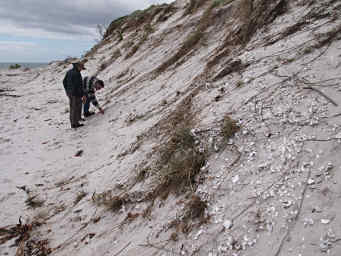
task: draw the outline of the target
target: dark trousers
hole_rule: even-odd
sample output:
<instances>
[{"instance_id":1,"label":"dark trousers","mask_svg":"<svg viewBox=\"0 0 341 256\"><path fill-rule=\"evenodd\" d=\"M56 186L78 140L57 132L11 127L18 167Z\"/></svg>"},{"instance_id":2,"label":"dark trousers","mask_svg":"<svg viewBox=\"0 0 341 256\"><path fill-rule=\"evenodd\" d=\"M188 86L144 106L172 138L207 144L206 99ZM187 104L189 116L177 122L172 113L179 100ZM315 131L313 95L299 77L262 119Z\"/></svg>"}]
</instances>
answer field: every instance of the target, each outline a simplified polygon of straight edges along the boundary
<instances>
[{"instance_id":1,"label":"dark trousers","mask_svg":"<svg viewBox=\"0 0 341 256\"><path fill-rule=\"evenodd\" d=\"M68 93L70 108L70 120L71 126L75 126L79 124L79 120L81 120L82 101L83 100L79 97L73 96L69 94Z\"/></svg>"},{"instance_id":2,"label":"dark trousers","mask_svg":"<svg viewBox=\"0 0 341 256\"><path fill-rule=\"evenodd\" d=\"M86 97L86 101L83 107L83 112L84 114L89 113L90 105L91 101L89 97Z\"/></svg>"}]
</instances>

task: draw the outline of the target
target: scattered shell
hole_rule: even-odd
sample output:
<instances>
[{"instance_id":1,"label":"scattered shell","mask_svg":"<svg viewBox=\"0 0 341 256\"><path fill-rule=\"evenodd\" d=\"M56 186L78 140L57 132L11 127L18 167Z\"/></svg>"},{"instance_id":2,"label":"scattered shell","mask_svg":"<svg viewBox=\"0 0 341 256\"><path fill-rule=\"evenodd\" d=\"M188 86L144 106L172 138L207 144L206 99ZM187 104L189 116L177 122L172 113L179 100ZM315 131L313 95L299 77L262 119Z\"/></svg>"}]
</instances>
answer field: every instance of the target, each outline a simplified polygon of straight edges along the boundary
<instances>
[{"instance_id":1,"label":"scattered shell","mask_svg":"<svg viewBox=\"0 0 341 256\"><path fill-rule=\"evenodd\" d=\"M237 176L232 177L232 179L231 179L233 183L237 183L239 180L239 175L235 175Z\"/></svg>"},{"instance_id":2,"label":"scattered shell","mask_svg":"<svg viewBox=\"0 0 341 256\"><path fill-rule=\"evenodd\" d=\"M225 220L223 224L223 225L225 228L226 229L230 229L233 225L233 224L232 220Z\"/></svg>"},{"instance_id":3,"label":"scattered shell","mask_svg":"<svg viewBox=\"0 0 341 256\"><path fill-rule=\"evenodd\" d=\"M291 201L283 201L282 204L284 209L286 209L290 208L293 204L293 202Z\"/></svg>"},{"instance_id":4,"label":"scattered shell","mask_svg":"<svg viewBox=\"0 0 341 256\"><path fill-rule=\"evenodd\" d=\"M314 224L314 222L312 218L305 218L304 221L304 227L311 226L315 225Z\"/></svg>"},{"instance_id":5,"label":"scattered shell","mask_svg":"<svg viewBox=\"0 0 341 256\"><path fill-rule=\"evenodd\" d=\"M311 178L309 180L308 178L307 184L310 185L315 184L315 180Z\"/></svg>"},{"instance_id":6,"label":"scattered shell","mask_svg":"<svg viewBox=\"0 0 341 256\"><path fill-rule=\"evenodd\" d=\"M199 237L204 231L203 230L199 230L195 236L194 235L194 240L197 240Z\"/></svg>"},{"instance_id":7,"label":"scattered shell","mask_svg":"<svg viewBox=\"0 0 341 256\"><path fill-rule=\"evenodd\" d=\"M328 224L332 221L329 219L321 219L321 223L324 224Z\"/></svg>"}]
</instances>

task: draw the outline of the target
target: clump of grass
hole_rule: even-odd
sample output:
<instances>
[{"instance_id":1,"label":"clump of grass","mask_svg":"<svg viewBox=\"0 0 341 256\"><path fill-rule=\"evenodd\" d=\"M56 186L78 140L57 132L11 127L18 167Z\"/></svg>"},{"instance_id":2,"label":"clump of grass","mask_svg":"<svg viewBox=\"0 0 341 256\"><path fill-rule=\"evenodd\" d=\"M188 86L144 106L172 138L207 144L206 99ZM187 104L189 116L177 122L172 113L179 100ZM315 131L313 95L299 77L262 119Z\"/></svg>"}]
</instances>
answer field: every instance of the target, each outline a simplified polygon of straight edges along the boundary
<instances>
[{"instance_id":1,"label":"clump of grass","mask_svg":"<svg viewBox=\"0 0 341 256\"><path fill-rule=\"evenodd\" d=\"M153 5L148 8L144 10L138 10L127 16L124 16L113 21L109 26L104 36L104 39L108 37L116 31L122 31L120 32L136 30L136 28L141 28L141 25L151 23L156 16L161 13L159 17L158 21L162 21L166 19L173 13L176 8L171 4L163 4L161 5Z\"/></svg>"},{"instance_id":2,"label":"clump of grass","mask_svg":"<svg viewBox=\"0 0 341 256\"><path fill-rule=\"evenodd\" d=\"M237 60L228 60L225 64L225 68L222 69L214 78L214 80L217 80L222 78L233 72L238 72L243 69L246 65L245 63L244 65L240 59L235 59Z\"/></svg>"},{"instance_id":3,"label":"clump of grass","mask_svg":"<svg viewBox=\"0 0 341 256\"><path fill-rule=\"evenodd\" d=\"M103 59L101 64L98 68L97 70L97 74L102 71L106 69L108 67L113 63L122 55L120 49L116 49L112 54L109 59L105 61L104 58L105 58L103 55Z\"/></svg>"},{"instance_id":4,"label":"clump of grass","mask_svg":"<svg viewBox=\"0 0 341 256\"><path fill-rule=\"evenodd\" d=\"M98 194L94 193L92 197L93 202L97 205L100 206L105 206L108 210L115 211L113 212L120 210L124 204L125 205L127 203L127 199L123 196L115 196L113 195L111 190Z\"/></svg>"},{"instance_id":5,"label":"clump of grass","mask_svg":"<svg viewBox=\"0 0 341 256\"><path fill-rule=\"evenodd\" d=\"M233 1L234 0L214 0L211 7L214 8L224 5L225 5Z\"/></svg>"},{"instance_id":6,"label":"clump of grass","mask_svg":"<svg viewBox=\"0 0 341 256\"><path fill-rule=\"evenodd\" d=\"M154 29L150 23L146 23L148 24L145 24L143 28L144 30L147 34L150 34L154 32Z\"/></svg>"},{"instance_id":7,"label":"clump of grass","mask_svg":"<svg viewBox=\"0 0 341 256\"><path fill-rule=\"evenodd\" d=\"M190 0L190 2L187 7L184 13L184 16L195 13L199 8L205 4L208 0Z\"/></svg>"},{"instance_id":8,"label":"clump of grass","mask_svg":"<svg viewBox=\"0 0 341 256\"><path fill-rule=\"evenodd\" d=\"M201 218L201 219L205 217L205 211L207 208L208 207L207 202L203 201L200 197L196 195L192 195L192 196L189 202L188 201L185 207L185 211L184 220L188 220L188 219L192 220L194 219Z\"/></svg>"},{"instance_id":9,"label":"clump of grass","mask_svg":"<svg viewBox=\"0 0 341 256\"><path fill-rule=\"evenodd\" d=\"M171 57L159 66L156 70L156 74L159 74L165 71L168 67L172 65L188 53L200 42L204 35L205 30L209 27L211 14L212 12L212 7L209 7L204 13L201 18L199 22L199 24L196 30L189 35L188 37L177 52Z\"/></svg>"},{"instance_id":10,"label":"clump of grass","mask_svg":"<svg viewBox=\"0 0 341 256\"><path fill-rule=\"evenodd\" d=\"M127 59L133 56L138 50L140 46L141 45L136 44L126 56L125 59Z\"/></svg>"},{"instance_id":11,"label":"clump of grass","mask_svg":"<svg viewBox=\"0 0 341 256\"><path fill-rule=\"evenodd\" d=\"M119 42L123 40L124 39L123 36L123 32L120 30L118 30L117 33L119 38Z\"/></svg>"},{"instance_id":12,"label":"clump of grass","mask_svg":"<svg viewBox=\"0 0 341 256\"><path fill-rule=\"evenodd\" d=\"M206 214L206 210L208 206L206 201L202 200L199 196L193 194L190 198L186 203L184 207L184 212L182 217L174 220L170 223L169 228L175 228L177 232L181 232L185 234L187 234L192 230L194 226L200 226L203 224L208 222L209 218L210 217ZM178 236L176 232L175 232L171 235L175 238L178 238ZM195 224L196 220L200 221ZM175 241L177 240L171 239Z\"/></svg>"},{"instance_id":13,"label":"clump of grass","mask_svg":"<svg viewBox=\"0 0 341 256\"><path fill-rule=\"evenodd\" d=\"M150 34L154 32L154 31L150 23L149 23L144 26L144 32L142 36L138 42L137 42L126 56L125 59L127 59L133 56L138 50L142 44L146 42Z\"/></svg>"},{"instance_id":14,"label":"clump of grass","mask_svg":"<svg viewBox=\"0 0 341 256\"><path fill-rule=\"evenodd\" d=\"M112 22L111 23L108 27L106 32L104 36L104 38L106 38L112 34L115 30L119 29L122 25L128 18L128 16L125 16L121 17L117 19Z\"/></svg>"},{"instance_id":15,"label":"clump of grass","mask_svg":"<svg viewBox=\"0 0 341 256\"><path fill-rule=\"evenodd\" d=\"M236 88L242 87L244 84L244 82L240 80L236 83Z\"/></svg>"},{"instance_id":16,"label":"clump of grass","mask_svg":"<svg viewBox=\"0 0 341 256\"><path fill-rule=\"evenodd\" d=\"M226 115L224 117L221 129L221 132L223 136L226 141L233 137L235 133L239 131L240 128L235 120L233 120L230 116Z\"/></svg>"},{"instance_id":17,"label":"clump of grass","mask_svg":"<svg viewBox=\"0 0 341 256\"><path fill-rule=\"evenodd\" d=\"M125 225L129 224L136 220L141 214L139 213L135 213L129 212L126 217L119 226L122 229L124 226Z\"/></svg>"},{"instance_id":18,"label":"clump of grass","mask_svg":"<svg viewBox=\"0 0 341 256\"><path fill-rule=\"evenodd\" d=\"M29 207L34 209L37 208L42 207L44 203L44 201L38 198L38 195L33 195L35 196L30 196L25 200L25 204Z\"/></svg>"},{"instance_id":19,"label":"clump of grass","mask_svg":"<svg viewBox=\"0 0 341 256\"><path fill-rule=\"evenodd\" d=\"M82 199L88 195L89 194L83 191L82 191L78 193L77 196L74 201L74 206L76 206Z\"/></svg>"},{"instance_id":20,"label":"clump of grass","mask_svg":"<svg viewBox=\"0 0 341 256\"><path fill-rule=\"evenodd\" d=\"M132 41L128 41L123 44L122 48L126 50L127 49L128 49L134 45L134 43Z\"/></svg>"},{"instance_id":21,"label":"clump of grass","mask_svg":"<svg viewBox=\"0 0 341 256\"><path fill-rule=\"evenodd\" d=\"M195 139L191 133L190 129L186 127L179 127L172 135L170 139L160 150L160 157L158 165L159 166L158 177L158 191L162 191L162 197L167 198L169 192L174 191L180 192L189 188L194 189L194 185L195 183L194 178L200 171L201 167L205 164L206 158L205 154L198 151L195 146Z\"/></svg>"},{"instance_id":22,"label":"clump of grass","mask_svg":"<svg viewBox=\"0 0 341 256\"><path fill-rule=\"evenodd\" d=\"M315 46L314 44L314 48L319 49L329 44L335 40L340 39L341 25L339 25L328 31L328 32L316 34L315 37L318 41L318 42Z\"/></svg>"},{"instance_id":23,"label":"clump of grass","mask_svg":"<svg viewBox=\"0 0 341 256\"><path fill-rule=\"evenodd\" d=\"M21 68L21 65L19 64L13 64L9 66L9 69L17 69Z\"/></svg>"},{"instance_id":24,"label":"clump of grass","mask_svg":"<svg viewBox=\"0 0 341 256\"><path fill-rule=\"evenodd\" d=\"M116 60L118 58L122 55L120 50L118 49L114 51L111 57L112 60Z\"/></svg>"},{"instance_id":25,"label":"clump of grass","mask_svg":"<svg viewBox=\"0 0 341 256\"><path fill-rule=\"evenodd\" d=\"M256 2L249 0L240 0L238 8L238 12L235 14L242 24L239 29L232 33L228 33L220 50L230 47L229 46L241 45L243 48L249 42L257 31L258 30L263 28L267 25L271 23L279 16L283 14L287 11L288 5L287 0L275 0L271 1L265 0L260 0Z\"/></svg>"}]
</instances>

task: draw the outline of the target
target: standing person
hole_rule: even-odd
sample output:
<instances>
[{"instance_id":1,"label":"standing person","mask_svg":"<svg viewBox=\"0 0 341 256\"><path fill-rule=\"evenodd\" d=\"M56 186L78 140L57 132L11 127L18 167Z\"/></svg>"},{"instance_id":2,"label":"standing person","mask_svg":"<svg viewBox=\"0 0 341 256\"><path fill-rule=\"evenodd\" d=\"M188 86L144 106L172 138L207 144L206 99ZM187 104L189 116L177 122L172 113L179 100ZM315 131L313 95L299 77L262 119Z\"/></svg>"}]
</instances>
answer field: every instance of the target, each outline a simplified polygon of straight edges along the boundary
<instances>
[{"instance_id":1,"label":"standing person","mask_svg":"<svg viewBox=\"0 0 341 256\"><path fill-rule=\"evenodd\" d=\"M65 76L63 82L64 88L69 99L70 107L70 122L72 128L77 128L84 125L80 123L81 117L82 101L85 102L86 98L85 98L83 90L82 77L80 71L85 70L83 62L76 62L71 64L73 64L73 68L68 71Z\"/></svg>"},{"instance_id":2,"label":"standing person","mask_svg":"<svg viewBox=\"0 0 341 256\"><path fill-rule=\"evenodd\" d=\"M84 117L88 117L94 114L94 112L89 112L90 107L90 103L91 103L96 107L97 107L99 111L103 114L104 114L104 110L100 107L96 97L95 92L103 88L104 88L104 83L103 81L98 79L94 76L88 77L88 76L84 78L83 83L83 87L84 93L86 97L86 102L84 103L83 114L84 112Z\"/></svg>"}]
</instances>

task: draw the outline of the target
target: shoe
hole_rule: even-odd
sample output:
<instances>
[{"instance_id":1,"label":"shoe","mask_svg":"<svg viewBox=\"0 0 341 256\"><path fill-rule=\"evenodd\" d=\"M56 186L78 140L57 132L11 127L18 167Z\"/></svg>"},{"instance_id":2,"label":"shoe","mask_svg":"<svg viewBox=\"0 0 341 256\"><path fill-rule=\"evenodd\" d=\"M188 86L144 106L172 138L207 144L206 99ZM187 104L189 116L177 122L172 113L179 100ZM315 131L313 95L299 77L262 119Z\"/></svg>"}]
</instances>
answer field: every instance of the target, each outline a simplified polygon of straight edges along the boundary
<instances>
[{"instance_id":1,"label":"shoe","mask_svg":"<svg viewBox=\"0 0 341 256\"><path fill-rule=\"evenodd\" d=\"M84 113L84 117L88 117L95 114L94 112L86 112L88 113Z\"/></svg>"},{"instance_id":2,"label":"shoe","mask_svg":"<svg viewBox=\"0 0 341 256\"><path fill-rule=\"evenodd\" d=\"M80 121L87 121L83 118L81 118Z\"/></svg>"},{"instance_id":3,"label":"shoe","mask_svg":"<svg viewBox=\"0 0 341 256\"><path fill-rule=\"evenodd\" d=\"M84 124L81 124L79 123L75 125L70 126L73 128L76 128L84 126Z\"/></svg>"}]
</instances>

